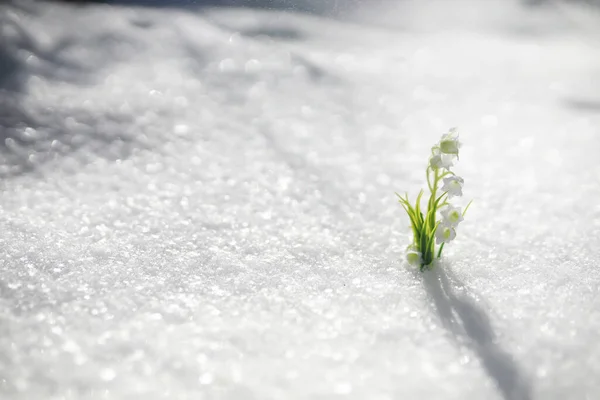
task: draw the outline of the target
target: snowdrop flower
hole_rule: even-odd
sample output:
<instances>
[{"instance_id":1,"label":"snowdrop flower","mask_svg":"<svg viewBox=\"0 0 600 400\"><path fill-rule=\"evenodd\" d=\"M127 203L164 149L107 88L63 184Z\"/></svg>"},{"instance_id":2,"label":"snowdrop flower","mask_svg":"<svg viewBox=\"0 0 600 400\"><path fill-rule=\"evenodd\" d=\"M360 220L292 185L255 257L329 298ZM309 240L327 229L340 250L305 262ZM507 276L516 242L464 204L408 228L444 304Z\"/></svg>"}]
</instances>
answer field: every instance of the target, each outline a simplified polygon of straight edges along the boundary
<instances>
[{"instance_id":1,"label":"snowdrop flower","mask_svg":"<svg viewBox=\"0 0 600 400\"><path fill-rule=\"evenodd\" d=\"M407 262L411 265L420 266L422 263L422 253L418 251L418 250L415 245L410 245L407 250L406 257Z\"/></svg>"},{"instance_id":2,"label":"snowdrop flower","mask_svg":"<svg viewBox=\"0 0 600 400\"><path fill-rule=\"evenodd\" d=\"M447 154L458 155L459 149L461 145L459 141L457 130L456 128L452 128L448 133L443 135L440 141L439 146L441 153Z\"/></svg>"},{"instance_id":3,"label":"snowdrop flower","mask_svg":"<svg viewBox=\"0 0 600 400\"><path fill-rule=\"evenodd\" d=\"M433 154L430 158L429 163L430 167L433 169L443 168L448 169L453 166L454 156L440 153L439 148L435 147L433 150Z\"/></svg>"},{"instance_id":4,"label":"snowdrop flower","mask_svg":"<svg viewBox=\"0 0 600 400\"><path fill-rule=\"evenodd\" d=\"M454 175L443 179L444 183L441 189L444 192L448 192L449 198L456 196L462 196L462 187L465 181L461 177Z\"/></svg>"},{"instance_id":5,"label":"snowdrop flower","mask_svg":"<svg viewBox=\"0 0 600 400\"><path fill-rule=\"evenodd\" d=\"M443 243L447 243L453 240L456 236L456 230L452 227L448 225L442 224L437 227L437 229L435 235L437 244Z\"/></svg>"},{"instance_id":6,"label":"snowdrop flower","mask_svg":"<svg viewBox=\"0 0 600 400\"><path fill-rule=\"evenodd\" d=\"M452 227L456 227L460 222L464 220L460 207L456 207L449 205L440 212L442 216L444 224Z\"/></svg>"}]
</instances>

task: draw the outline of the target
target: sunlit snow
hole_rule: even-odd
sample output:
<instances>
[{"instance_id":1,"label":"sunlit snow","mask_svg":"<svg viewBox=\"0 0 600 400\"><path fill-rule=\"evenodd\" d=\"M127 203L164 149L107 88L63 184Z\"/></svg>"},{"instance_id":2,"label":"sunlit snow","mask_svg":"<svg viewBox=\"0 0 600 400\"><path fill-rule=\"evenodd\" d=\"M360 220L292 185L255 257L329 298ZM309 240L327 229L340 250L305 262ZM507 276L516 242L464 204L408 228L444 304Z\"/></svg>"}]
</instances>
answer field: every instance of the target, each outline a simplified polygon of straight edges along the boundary
<instances>
[{"instance_id":1,"label":"sunlit snow","mask_svg":"<svg viewBox=\"0 0 600 400\"><path fill-rule=\"evenodd\" d=\"M257 6L239 7L200 4L163 7L116 4L76 4L18 1L0 6L0 370L0 398L13 400L62 399L441 399L543 400L595 399L600 396L600 50L600 8L577 2L447 1L330 1ZM393 192L415 195L425 184L425 168L431 145L452 126L458 126L463 144L457 170L465 180L464 203L475 200L438 269L421 274L402 260L410 239L409 223Z\"/></svg>"}]
</instances>

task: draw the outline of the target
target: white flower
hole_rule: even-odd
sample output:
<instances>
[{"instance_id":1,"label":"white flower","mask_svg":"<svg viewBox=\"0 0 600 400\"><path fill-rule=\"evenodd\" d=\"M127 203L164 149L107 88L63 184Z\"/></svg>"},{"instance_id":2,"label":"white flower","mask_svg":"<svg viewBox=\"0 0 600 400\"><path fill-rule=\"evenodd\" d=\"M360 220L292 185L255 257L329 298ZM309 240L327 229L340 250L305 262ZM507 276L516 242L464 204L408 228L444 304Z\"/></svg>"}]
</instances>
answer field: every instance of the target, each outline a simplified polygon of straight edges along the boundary
<instances>
[{"instance_id":1,"label":"white flower","mask_svg":"<svg viewBox=\"0 0 600 400\"><path fill-rule=\"evenodd\" d=\"M436 237L436 242L437 244L450 242L451 241L456 237L456 230L451 226L443 224L439 224L437 228L435 233Z\"/></svg>"},{"instance_id":2,"label":"white flower","mask_svg":"<svg viewBox=\"0 0 600 400\"><path fill-rule=\"evenodd\" d=\"M465 181L461 177L454 175L443 179L444 183L441 189L444 192L448 192L449 198L456 196L462 196L462 187Z\"/></svg>"},{"instance_id":3,"label":"white flower","mask_svg":"<svg viewBox=\"0 0 600 400\"><path fill-rule=\"evenodd\" d=\"M406 258L407 262L411 265L420 266L422 263L422 253L417 250L416 246L412 245L407 248Z\"/></svg>"},{"instance_id":4,"label":"white flower","mask_svg":"<svg viewBox=\"0 0 600 400\"><path fill-rule=\"evenodd\" d=\"M441 153L447 154L458 155L461 144L460 144L458 136L458 132L456 128L451 128L447 134L444 134L440 140L439 147Z\"/></svg>"},{"instance_id":5,"label":"white flower","mask_svg":"<svg viewBox=\"0 0 600 400\"><path fill-rule=\"evenodd\" d=\"M443 220L443 224L453 227L456 227L460 222L464 220L463 216L459 207L454 207L449 205L440 212L442 216Z\"/></svg>"},{"instance_id":6,"label":"white flower","mask_svg":"<svg viewBox=\"0 0 600 400\"><path fill-rule=\"evenodd\" d=\"M429 163L431 168L434 169L442 168L449 169L453 165L454 157L453 155L444 154L440 153L439 148L435 147L433 150L433 154L430 158Z\"/></svg>"}]
</instances>

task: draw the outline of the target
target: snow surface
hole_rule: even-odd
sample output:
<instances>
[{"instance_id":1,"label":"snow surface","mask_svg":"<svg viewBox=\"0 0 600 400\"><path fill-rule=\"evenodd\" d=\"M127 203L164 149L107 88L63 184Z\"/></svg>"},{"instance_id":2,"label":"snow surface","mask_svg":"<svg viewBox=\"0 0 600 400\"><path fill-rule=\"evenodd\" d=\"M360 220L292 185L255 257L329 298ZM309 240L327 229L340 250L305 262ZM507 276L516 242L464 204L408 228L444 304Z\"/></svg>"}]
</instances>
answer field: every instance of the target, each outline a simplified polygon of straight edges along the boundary
<instances>
[{"instance_id":1,"label":"snow surface","mask_svg":"<svg viewBox=\"0 0 600 400\"><path fill-rule=\"evenodd\" d=\"M493 1L353 2L351 7L311 13L280 8L85 6L23 1L2 6L0 73L0 398L5 399L548 399L597 399L600 394L600 201L600 26L597 9L578 4L549 2L536 7ZM464 146L457 171L466 179L465 198L476 200L440 268L420 275L401 260L411 232L393 191L416 193L424 184L424 169L430 145L450 126L460 126Z\"/></svg>"}]
</instances>

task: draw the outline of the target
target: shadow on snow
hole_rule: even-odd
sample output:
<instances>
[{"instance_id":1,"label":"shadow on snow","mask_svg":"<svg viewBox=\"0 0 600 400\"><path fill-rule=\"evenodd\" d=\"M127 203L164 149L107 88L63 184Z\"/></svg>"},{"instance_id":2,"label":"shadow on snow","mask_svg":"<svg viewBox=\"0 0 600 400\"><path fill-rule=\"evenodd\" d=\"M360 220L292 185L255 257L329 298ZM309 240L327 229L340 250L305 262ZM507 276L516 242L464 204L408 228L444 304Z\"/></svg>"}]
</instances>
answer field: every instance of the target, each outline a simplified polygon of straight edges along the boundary
<instances>
[{"instance_id":1,"label":"shadow on snow","mask_svg":"<svg viewBox=\"0 0 600 400\"><path fill-rule=\"evenodd\" d=\"M302 12L323 16L332 15L348 10L358 4L360 0L334 0L330 1L318 0L61 0L72 3L102 3L118 5L138 6L147 7L242 7L266 9Z\"/></svg>"},{"instance_id":2,"label":"shadow on snow","mask_svg":"<svg viewBox=\"0 0 600 400\"><path fill-rule=\"evenodd\" d=\"M531 400L531 388L513 357L496 343L494 332L487 314L466 292L463 283L447 269L439 267L423 274L424 284L433 301L436 312L443 325L458 343L465 344L476 354L487 374L495 383L505 400Z\"/></svg>"}]
</instances>

